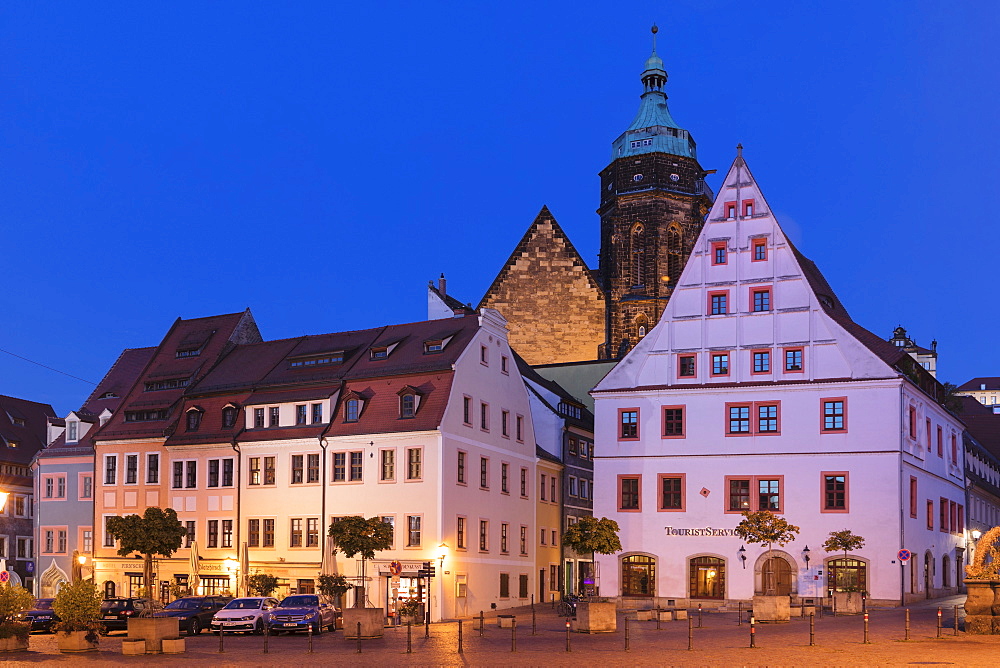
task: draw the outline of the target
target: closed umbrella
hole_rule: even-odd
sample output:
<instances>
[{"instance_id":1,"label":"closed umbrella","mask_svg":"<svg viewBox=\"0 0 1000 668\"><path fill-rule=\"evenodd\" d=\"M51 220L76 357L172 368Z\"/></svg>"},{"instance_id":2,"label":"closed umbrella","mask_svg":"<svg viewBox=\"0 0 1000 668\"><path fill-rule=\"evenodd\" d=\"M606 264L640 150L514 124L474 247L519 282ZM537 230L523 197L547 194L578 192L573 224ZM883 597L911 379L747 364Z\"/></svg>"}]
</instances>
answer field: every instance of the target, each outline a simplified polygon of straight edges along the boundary
<instances>
[{"instance_id":1,"label":"closed umbrella","mask_svg":"<svg viewBox=\"0 0 1000 668\"><path fill-rule=\"evenodd\" d=\"M335 575L335 568L333 552L333 546L328 544L324 550L323 553L321 565L321 575Z\"/></svg>"},{"instance_id":2,"label":"closed umbrella","mask_svg":"<svg viewBox=\"0 0 1000 668\"><path fill-rule=\"evenodd\" d=\"M199 570L200 569L197 545L196 541L192 541L190 548L190 559L189 568L190 572L189 583L189 587L191 595L197 595L200 583Z\"/></svg>"},{"instance_id":3,"label":"closed umbrella","mask_svg":"<svg viewBox=\"0 0 1000 668\"><path fill-rule=\"evenodd\" d=\"M249 596L249 592L247 589L247 585L249 574L249 555L247 542L242 542L242 548L240 554L240 562L239 566L240 570L240 575L244 589L244 595Z\"/></svg>"}]
</instances>

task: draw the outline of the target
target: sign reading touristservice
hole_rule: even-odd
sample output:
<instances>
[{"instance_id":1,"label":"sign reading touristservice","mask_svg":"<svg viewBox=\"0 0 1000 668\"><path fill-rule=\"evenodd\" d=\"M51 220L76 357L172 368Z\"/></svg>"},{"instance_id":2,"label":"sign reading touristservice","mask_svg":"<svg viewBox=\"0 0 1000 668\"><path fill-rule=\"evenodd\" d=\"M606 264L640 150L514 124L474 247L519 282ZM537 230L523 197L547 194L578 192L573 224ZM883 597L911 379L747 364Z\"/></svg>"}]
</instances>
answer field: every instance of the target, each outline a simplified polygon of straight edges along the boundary
<instances>
[{"instance_id":1,"label":"sign reading touristservice","mask_svg":"<svg viewBox=\"0 0 1000 668\"><path fill-rule=\"evenodd\" d=\"M698 536L721 537L736 536L735 528L714 528L710 527L694 528L680 528L668 526L665 529L665 534L669 536Z\"/></svg>"}]
</instances>

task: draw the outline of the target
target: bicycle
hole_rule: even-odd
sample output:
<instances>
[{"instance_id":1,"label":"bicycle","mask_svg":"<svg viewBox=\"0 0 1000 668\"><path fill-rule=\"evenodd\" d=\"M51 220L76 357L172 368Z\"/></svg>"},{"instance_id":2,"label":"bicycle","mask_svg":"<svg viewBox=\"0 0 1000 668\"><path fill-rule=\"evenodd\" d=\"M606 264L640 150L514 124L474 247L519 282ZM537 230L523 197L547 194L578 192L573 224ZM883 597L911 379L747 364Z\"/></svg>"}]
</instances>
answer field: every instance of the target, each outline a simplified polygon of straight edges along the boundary
<instances>
[{"instance_id":1,"label":"bicycle","mask_svg":"<svg viewBox=\"0 0 1000 668\"><path fill-rule=\"evenodd\" d=\"M562 617L576 617L576 605L580 598L574 595L570 595L563 598L557 609L558 615Z\"/></svg>"}]
</instances>

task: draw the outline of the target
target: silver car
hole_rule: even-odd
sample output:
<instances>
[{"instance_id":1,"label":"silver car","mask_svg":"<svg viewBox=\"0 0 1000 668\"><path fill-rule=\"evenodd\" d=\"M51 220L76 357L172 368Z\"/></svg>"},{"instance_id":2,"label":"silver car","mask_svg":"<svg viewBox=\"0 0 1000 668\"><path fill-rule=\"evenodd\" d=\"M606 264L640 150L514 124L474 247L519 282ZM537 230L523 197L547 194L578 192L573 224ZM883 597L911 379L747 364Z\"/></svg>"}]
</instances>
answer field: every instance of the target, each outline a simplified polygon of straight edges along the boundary
<instances>
[{"instance_id":1,"label":"silver car","mask_svg":"<svg viewBox=\"0 0 1000 668\"><path fill-rule=\"evenodd\" d=\"M278 600L270 597L245 597L232 600L222 609L215 613L211 622L211 630L217 633L220 629L224 632L251 632L258 635L264 633L265 627L269 622L271 610L278 606Z\"/></svg>"}]
</instances>

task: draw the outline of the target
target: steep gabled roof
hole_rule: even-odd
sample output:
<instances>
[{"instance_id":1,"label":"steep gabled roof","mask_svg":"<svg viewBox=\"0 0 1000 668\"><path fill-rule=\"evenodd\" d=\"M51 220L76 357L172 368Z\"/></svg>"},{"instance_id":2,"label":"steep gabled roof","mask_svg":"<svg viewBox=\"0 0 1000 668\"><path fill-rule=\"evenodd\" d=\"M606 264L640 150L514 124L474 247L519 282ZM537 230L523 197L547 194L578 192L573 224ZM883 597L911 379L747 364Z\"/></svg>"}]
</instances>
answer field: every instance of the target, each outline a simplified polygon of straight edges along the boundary
<instances>
[{"instance_id":1,"label":"steep gabled roof","mask_svg":"<svg viewBox=\"0 0 1000 668\"><path fill-rule=\"evenodd\" d=\"M1000 390L1000 377L977 377L968 381L957 388L958 391L982 391L982 389L989 390ZM981 387L985 384L985 388Z\"/></svg>"},{"instance_id":2,"label":"steep gabled roof","mask_svg":"<svg viewBox=\"0 0 1000 668\"><path fill-rule=\"evenodd\" d=\"M56 416L51 405L4 395L0 395L0 462L22 465L29 465L35 454L46 445L48 421Z\"/></svg>"}]
</instances>

